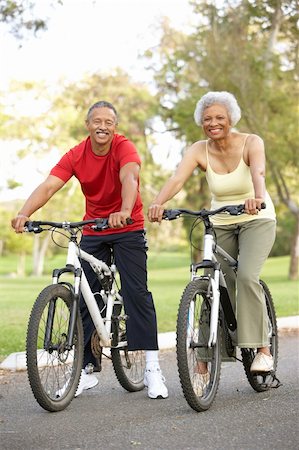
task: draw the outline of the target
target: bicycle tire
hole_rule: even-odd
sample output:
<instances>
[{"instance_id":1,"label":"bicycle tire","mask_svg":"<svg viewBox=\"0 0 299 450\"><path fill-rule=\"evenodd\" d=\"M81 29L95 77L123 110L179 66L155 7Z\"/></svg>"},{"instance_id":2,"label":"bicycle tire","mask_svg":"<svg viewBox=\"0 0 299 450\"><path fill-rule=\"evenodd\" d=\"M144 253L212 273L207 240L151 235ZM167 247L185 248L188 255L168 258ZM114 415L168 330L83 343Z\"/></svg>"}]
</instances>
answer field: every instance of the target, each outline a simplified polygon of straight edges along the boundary
<instances>
[{"instance_id":1,"label":"bicycle tire","mask_svg":"<svg viewBox=\"0 0 299 450\"><path fill-rule=\"evenodd\" d=\"M64 345L67 338L70 310L72 303L72 293L67 287L61 284L56 284L48 286L42 290L35 302L30 315L27 332L26 348L28 379L34 396L41 407L50 412L56 412L65 409L71 402L75 394L80 378L83 361L83 353L84 345L82 320L78 311L75 327L73 345L71 350L65 350ZM50 305L55 305L54 309L53 322L51 330L51 342L47 350L45 347L45 343L44 339L49 308Z\"/></svg>"},{"instance_id":2,"label":"bicycle tire","mask_svg":"<svg viewBox=\"0 0 299 450\"><path fill-rule=\"evenodd\" d=\"M182 295L180 302L177 319L177 341L176 348L179 377L184 396L187 402L191 408L198 412L204 411L209 409L215 398L219 386L221 367L221 339L217 338L216 344L212 347L208 349L209 329L211 305L208 295L208 280L203 278L199 278L190 282L186 287ZM207 361L210 379L207 385L203 390L202 395L198 395L195 383L195 374L198 361ZM218 338L220 335L220 326L218 326Z\"/></svg>"},{"instance_id":3,"label":"bicycle tire","mask_svg":"<svg viewBox=\"0 0 299 450\"><path fill-rule=\"evenodd\" d=\"M242 359L243 364L247 379L249 383L254 390L258 392L262 392L266 391L271 388L277 368L278 356L278 333L276 315L274 304L270 291L265 282L260 279L260 283L263 289L265 296L266 305L268 314L270 349L270 351L273 357L274 369L270 373L262 374L254 373L250 372L250 368L257 351L256 349L241 349Z\"/></svg>"},{"instance_id":4,"label":"bicycle tire","mask_svg":"<svg viewBox=\"0 0 299 450\"><path fill-rule=\"evenodd\" d=\"M121 343L122 347L111 348L111 358L115 374L118 381L123 388L129 392L136 392L144 389L145 354L145 350L140 350L132 351L128 350L126 334L126 320L121 320L114 323L113 330L115 341ZM124 317L125 315L123 306L119 317Z\"/></svg>"}]
</instances>

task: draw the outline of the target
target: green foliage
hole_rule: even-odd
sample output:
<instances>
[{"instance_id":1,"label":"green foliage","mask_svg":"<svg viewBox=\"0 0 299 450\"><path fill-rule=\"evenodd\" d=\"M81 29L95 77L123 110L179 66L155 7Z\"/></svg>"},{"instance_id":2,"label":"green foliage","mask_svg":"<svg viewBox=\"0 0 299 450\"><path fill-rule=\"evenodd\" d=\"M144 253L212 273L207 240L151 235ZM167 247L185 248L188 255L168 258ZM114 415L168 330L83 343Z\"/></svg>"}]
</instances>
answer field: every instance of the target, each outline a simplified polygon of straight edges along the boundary
<instances>
[{"instance_id":1,"label":"green foliage","mask_svg":"<svg viewBox=\"0 0 299 450\"><path fill-rule=\"evenodd\" d=\"M28 0L0 0L0 21L8 26L9 30L16 38L21 39L28 33L32 33L35 35L40 31L47 29L47 18L37 17L34 10L35 6L35 2ZM61 0L53 0L48 4L52 5L61 4Z\"/></svg>"},{"instance_id":2,"label":"green foliage","mask_svg":"<svg viewBox=\"0 0 299 450\"><path fill-rule=\"evenodd\" d=\"M8 179L7 182L7 187L10 189L14 189L22 185L21 184L21 183L13 179Z\"/></svg>"},{"instance_id":3,"label":"green foliage","mask_svg":"<svg viewBox=\"0 0 299 450\"><path fill-rule=\"evenodd\" d=\"M0 255L6 255L10 253L18 254L23 252L27 254L31 253L32 246L31 239L27 236L22 236L15 233L12 228L10 224L13 213L11 209L5 205L0 205L0 220L2 225L1 230L1 237L0 241L1 245L1 250ZM18 204L16 201L16 209ZM17 270L15 266L14 271Z\"/></svg>"}]
</instances>

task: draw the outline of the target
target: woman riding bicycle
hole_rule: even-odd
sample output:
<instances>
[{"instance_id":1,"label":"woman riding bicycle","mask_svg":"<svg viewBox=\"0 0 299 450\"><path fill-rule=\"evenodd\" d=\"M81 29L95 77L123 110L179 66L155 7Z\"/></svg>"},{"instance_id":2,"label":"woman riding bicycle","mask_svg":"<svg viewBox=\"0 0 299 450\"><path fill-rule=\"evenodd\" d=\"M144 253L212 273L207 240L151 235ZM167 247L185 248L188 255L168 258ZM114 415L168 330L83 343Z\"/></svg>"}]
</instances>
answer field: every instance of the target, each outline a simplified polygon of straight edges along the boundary
<instances>
[{"instance_id":1,"label":"woman riding bicycle","mask_svg":"<svg viewBox=\"0 0 299 450\"><path fill-rule=\"evenodd\" d=\"M211 217L214 227L218 244L233 257L238 259L238 270L236 286L231 268L222 260L222 268L226 275L226 281L232 300L236 305L238 344L239 348L257 348L258 351L251 366L251 372L270 372L273 368L273 358L270 354L266 305L259 277L262 267L268 256L275 240L276 218L273 203L265 187L265 154L263 140L257 135L238 132L233 128L241 118L241 111L234 96L227 92L208 92L198 101L194 114L195 123L202 127L207 139L194 142L187 151L174 174L166 183L149 208L148 217L151 222L161 221L164 209L164 204L179 192L196 167L204 171L211 194L211 210L229 204L245 204L245 214L238 216L219 214ZM200 362L197 369L203 383L207 383L207 366L205 362ZM266 209L261 209L262 203L266 203Z\"/></svg>"}]
</instances>

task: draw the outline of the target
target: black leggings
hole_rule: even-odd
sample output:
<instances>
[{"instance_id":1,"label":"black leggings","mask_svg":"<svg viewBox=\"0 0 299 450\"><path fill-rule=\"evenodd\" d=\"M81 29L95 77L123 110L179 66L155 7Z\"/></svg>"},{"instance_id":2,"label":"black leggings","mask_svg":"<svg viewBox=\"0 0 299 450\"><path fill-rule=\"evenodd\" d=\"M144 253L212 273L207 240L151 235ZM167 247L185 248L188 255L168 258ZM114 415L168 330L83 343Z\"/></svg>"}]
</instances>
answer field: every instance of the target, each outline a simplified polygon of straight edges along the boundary
<instances>
[{"instance_id":1,"label":"black leggings","mask_svg":"<svg viewBox=\"0 0 299 450\"><path fill-rule=\"evenodd\" d=\"M151 292L147 290L147 247L144 230L106 235L90 236L83 236L81 243L81 249L104 261L109 264L111 263L111 250L113 251L114 259L116 265L119 272L121 283L121 293L123 297L126 314L130 317L127 321L127 332L128 346L129 350L158 350L156 313ZM91 336L94 330L94 326L84 300L81 295L80 302L80 309L83 322L84 332L84 368L89 362L95 365L96 361L92 354L90 344ZM95 273L87 262L83 261L81 262L92 292L99 292L101 288L99 281ZM99 306L102 307L100 295L96 295Z\"/></svg>"}]
</instances>

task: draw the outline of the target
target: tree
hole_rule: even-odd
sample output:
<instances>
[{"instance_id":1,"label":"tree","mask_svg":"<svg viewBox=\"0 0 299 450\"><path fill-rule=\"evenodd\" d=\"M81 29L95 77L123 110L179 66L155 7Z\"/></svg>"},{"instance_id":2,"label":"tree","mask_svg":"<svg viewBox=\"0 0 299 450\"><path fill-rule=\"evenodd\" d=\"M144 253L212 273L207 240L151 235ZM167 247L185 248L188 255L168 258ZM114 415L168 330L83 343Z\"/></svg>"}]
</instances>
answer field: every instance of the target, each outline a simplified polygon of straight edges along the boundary
<instances>
[{"instance_id":1,"label":"tree","mask_svg":"<svg viewBox=\"0 0 299 450\"><path fill-rule=\"evenodd\" d=\"M225 90L235 93L244 115L238 127L244 131L260 134L264 139L267 151L268 170L267 183L274 197L281 220L288 210L294 216L293 235L289 275L293 280L298 276L299 220L299 206L295 196L298 191L299 175L298 151L297 147L298 131L297 97L290 92L296 92L296 82L298 75L298 32L296 26L297 0L255 0L223 1L220 6L215 6L215 2L205 2L194 0L192 2L198 23L191 34L187 35L171 29L167 21L162 24L163 32L157 58L157 48L147 54L151 59L159 92L161 116L177 137L182 138L188 143L198 140L198 131L194 125L192 119L196 102L199 97L209 90ZM199 195L202 189L202 184L199 180L195 195ZM194 181L191 192L188 188L189 199L194 199ZM202 203L207 200L204 195Z\"/></svg>"},{"instance_id":2,"label":"tree","mask_svg":"<svg viewBox=\"0 0 299 450\"><path fill-rule=\"evenodd\" d=\"M47 18L37 17L35 12L36 2L29 0L0 0L0 22L6 25L11 33L18 39L23 39L26 33L32 33L36 35L41 31L47 30ZM53 6L57 4L62 4L62 0L53 0L48 3L48 6Z\"/></svg>"},{"instance_id":3,"label":"tree","mask_svg":"<svg viewBox=\"0 0 299 450\"><path fill-rule=\"evenodd\" d=\"M11 218L12 212L11 204L10 207L5 207L2 205L0 205L0 213L2 228L0 242L0 255L2 256L11 253L18 254L18 260L16 270L18 276L25 276L25 268L26 256L31 253L32 244L29 236L22 236L14 234L9 226Z\"/></svg>"}]
</instances>

